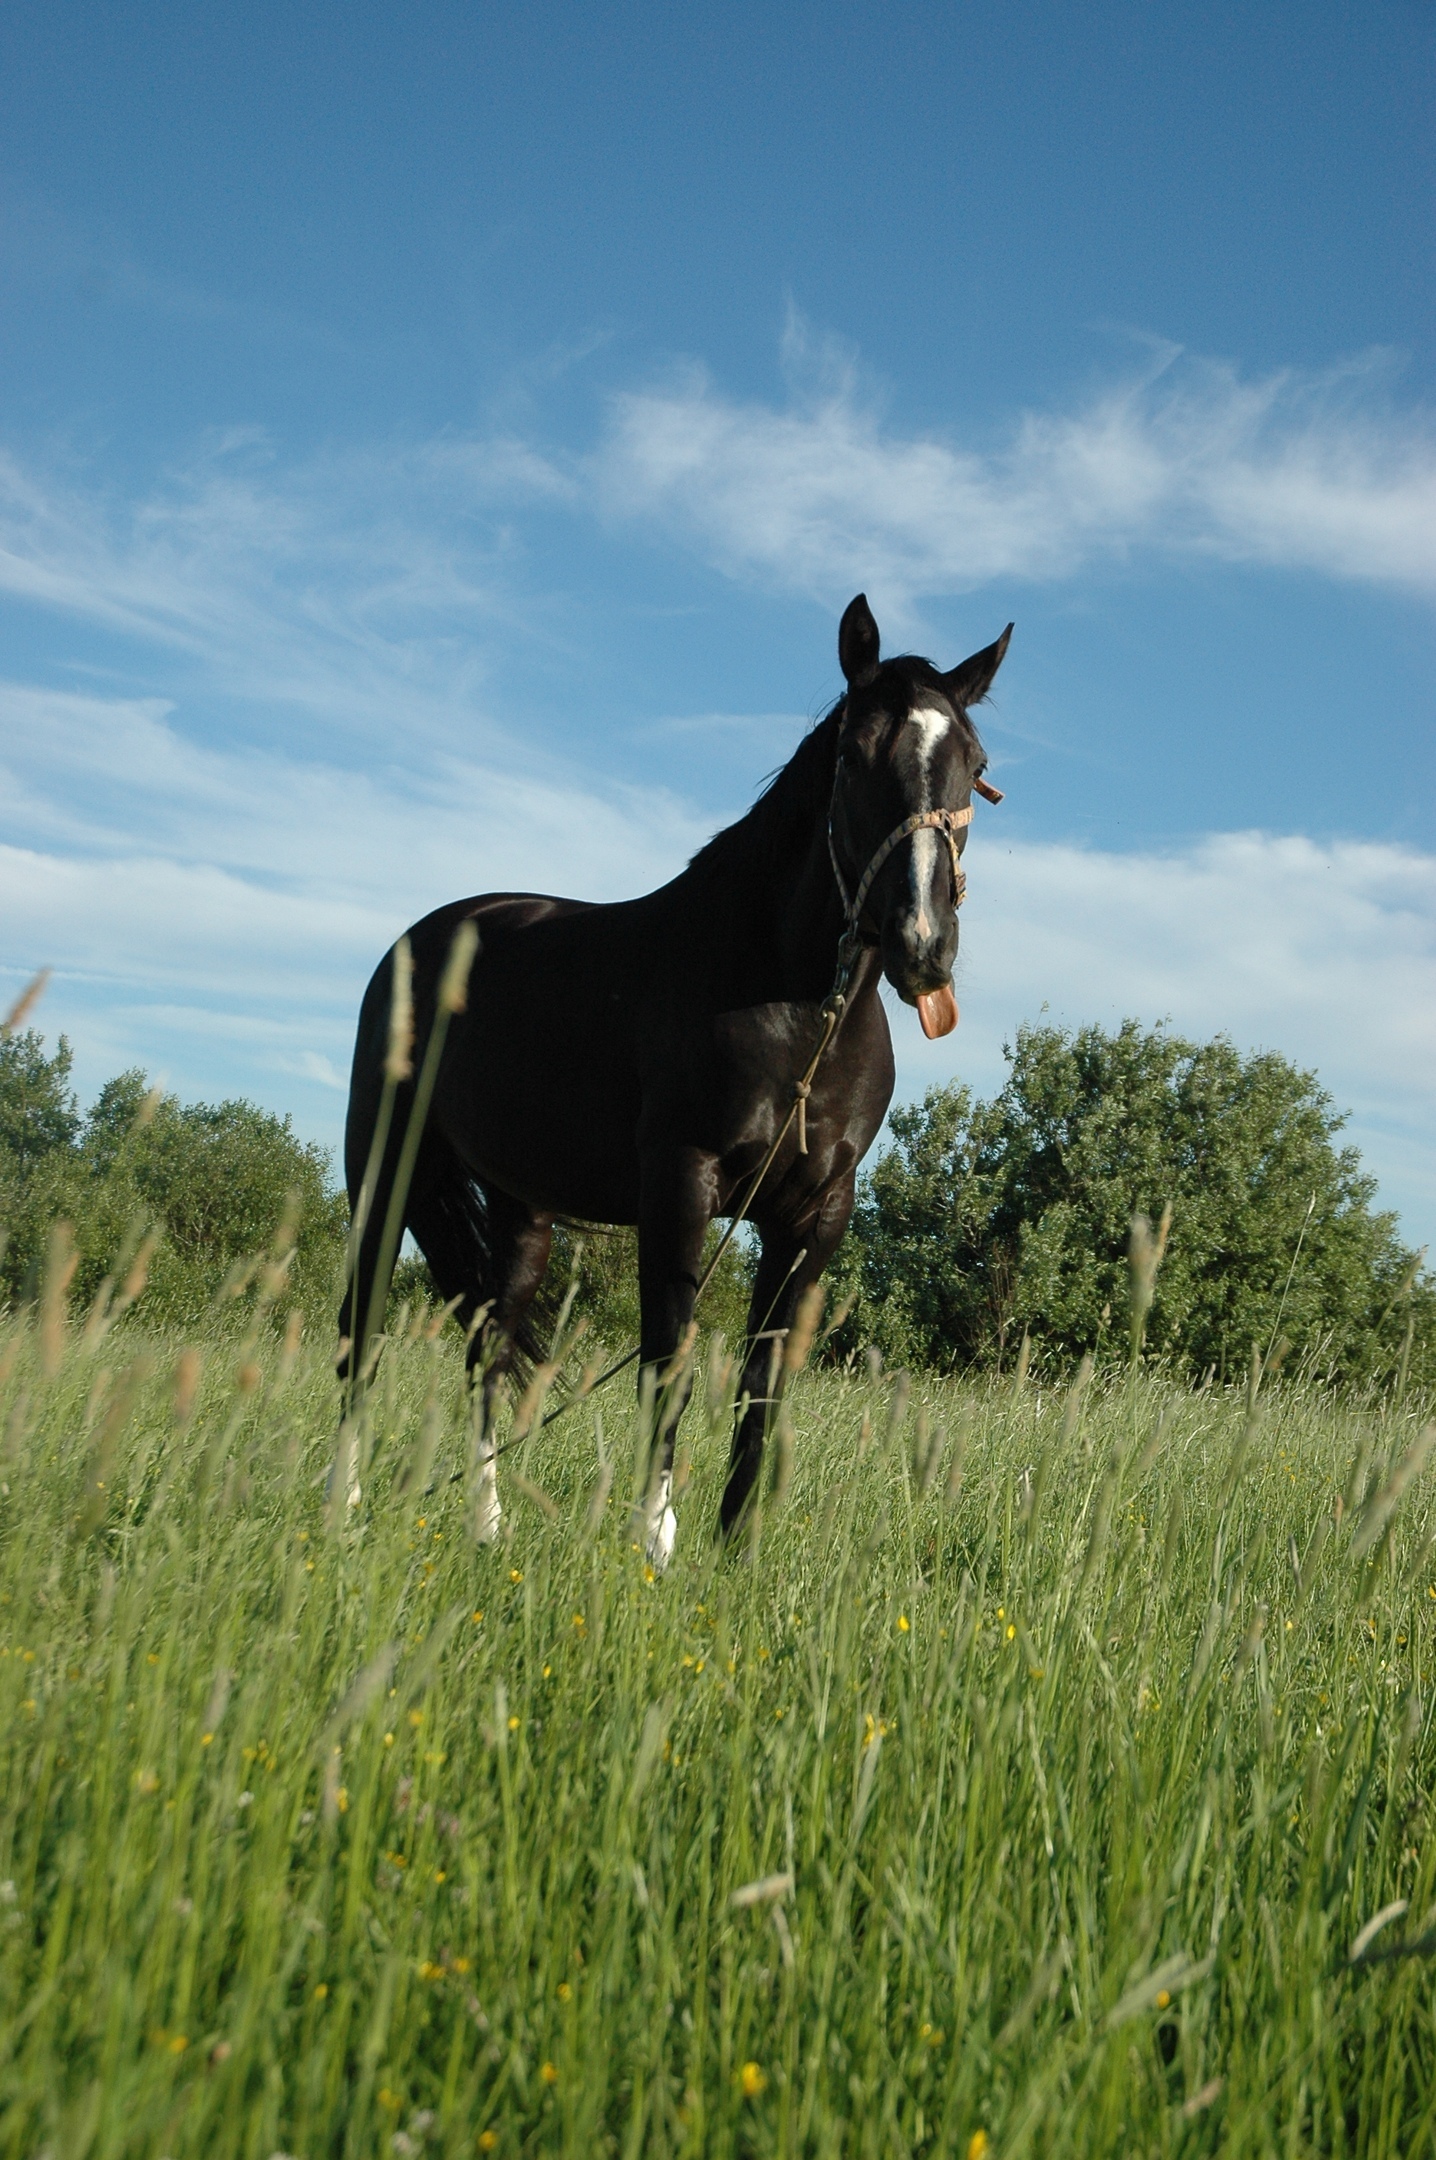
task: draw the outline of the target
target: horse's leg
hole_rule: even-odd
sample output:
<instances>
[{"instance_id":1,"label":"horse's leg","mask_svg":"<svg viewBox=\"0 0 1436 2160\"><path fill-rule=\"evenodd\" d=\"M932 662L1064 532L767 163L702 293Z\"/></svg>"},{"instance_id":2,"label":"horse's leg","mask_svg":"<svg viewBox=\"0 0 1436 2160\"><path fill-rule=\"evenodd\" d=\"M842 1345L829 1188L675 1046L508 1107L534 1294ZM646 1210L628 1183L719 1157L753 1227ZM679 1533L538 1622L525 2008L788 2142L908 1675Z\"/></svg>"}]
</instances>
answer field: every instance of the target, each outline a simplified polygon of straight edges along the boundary
<instances>
[{"instance_id":1,"label":"horse's leg","mask_svg":"<svg viewBox=\"0 0 1436 2160\"><path fill-rule=\"evenodd\" d=\"M487 1544L497 1538L502 1520L495 1465L494 1427L499 1394L513 1365L525 1316L545 1276L551 1251L553 1220L490 1188L487 1198L492 1237L493 1303L489 1314L470 1340L467 1359L471 1379L479 1366L474 1455L471 1480L472 1528L477 1541Z\"/></svg>"},{"instance_id":2,"label":"horse's leg","mask_svg":"<svg viewBox=\"0 0 1436 2160\"><path fill-rule=\"evenodd\" d=\"M692 1321L704 1243L714 1209L716 1182L712 1157L687 1148L644 1160L640 1206L639 1265L641 1320L640 1400L645 1399L645 1377L652 1373L654 1418L647 1492L636 1513L634 1529L655 1569L665 1569L673 1550L678 1520L672 1504L672 1469L676 1430L692 1386L692 1363L665 1384L665 1377Z\"/></svg>"},{"instance_id":3,"label":"horse's leg","mask_svg":"<svg viewBox=\"0 0 1436 2160\"><path fill-rule=\"evenodd\" d=\"M817 1218L801 1232L775 1228L765 1229L750 1309L729 1473L720 1508L720 1535L730 1537L741 1520L760 1471L767 1429L782 1386L782 1332L790 1326L801 1294L820 1277L845 1233L855 1201L851 1178L826 1196Z\"/></svg>"}]
</instances>

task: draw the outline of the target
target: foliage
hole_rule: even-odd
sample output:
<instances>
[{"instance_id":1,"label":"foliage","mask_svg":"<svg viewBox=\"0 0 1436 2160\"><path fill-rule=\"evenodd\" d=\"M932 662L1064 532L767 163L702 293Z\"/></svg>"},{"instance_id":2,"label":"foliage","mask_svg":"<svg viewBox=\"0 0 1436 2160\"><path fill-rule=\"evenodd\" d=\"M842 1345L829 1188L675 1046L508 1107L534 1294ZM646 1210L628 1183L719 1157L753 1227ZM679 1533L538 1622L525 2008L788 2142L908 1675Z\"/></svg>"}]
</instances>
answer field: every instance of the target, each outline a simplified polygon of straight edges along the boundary
<instances>
[{"instance_id":1,"label":"foliage","mask_svg":"<svg viewBox=\"0 0 1436 2160\"><path fill-rule=\"evenodd\" d=\"M266 1332L181 1343L131 1329L122 1354L61 1333L55 1297L0 1329L0 2152L215 2160L381 2153L907 2154L1105 2156L1113 2153L1410 2155L1430 2145L1436 2060L1422 1932L1436 1896L1430 1668L1436 1641L1429 1488L1415 1422L1293 1385L1248 1418L1239 1390L1196 1395L1139 1375L1082 1397L929 1378L904 1398L832 1372L797 1383L794 1482L734 1564L709 1539L728 1439L723 1374L705 1375L688 1422L694 1466L672 1571L654 1582L626 1530L638 1440L628 1391L602 1404L615 1491L596 1511L592 1424L562 1427L500 1470L510 1529L488 1548L468 1537L460 1350L452 1337L391 1348L370 1399L362 1504L325 1510L333 1396L328 1362Z\"/></svg>"},{"instance_id":2,"label":"foliage","mask_svg":"<svg viewBox=\"0 0 1436 2160\"><path fill-rule=\"evenodd\" d=\"M296 1240L285 1298L316 1308L337 1303L335 1276L341 1260L347 1208L328 1186L329 1159L321 1148L299 1141L288 1118L278 1118L245 1101L188 1105L151 1091L144 1073L128 1071L107 1083L87 1117L80 1114L69 1087L70 1051L64 1039L48 1059L34 1032L0 1043L0 1202L9 1239L0 1262L0 1292L12 1297L33 1293L50 1223L60 1217L71 1222L79 1258L76 1285L81 1296L94 1297L107 1273L124 1272L151 1231L157 1238L149 1263L152 1313L177 1323L195 1320L219 1293L229 1270L269 1247L282 1220L292 1224Z\"/></svg>"},{"instance_id":3,"label":"foliage","mask_svg":"<svg viewBox=\"0 0 1436 2160\"><path fill-rule=\"evenodd\" d=\"M838 1270L861 1294L846 1340L874 1339L892 1359L943 1366L1003 1362L1025 1330L1036 1348L1063 1364L1107 1341L1124 1350L1131 1217L1173 1209L1170 1236L1147 1334L1149 1351L1190 1373L1234 1374L1283 1334L1309 1369L1354 1382L1389 1378L1400 1369L1408 1320L1414 1336L1411 1374L1436 1376L1436 1289L1398 1237L1395 1216L1372 1210L1375 1181L1363 1173L1356 1150L1335 1144L1343 1122L1312 1075L1269 1053L1243 1054L1222 1038L1202 1045L1128 1022L1114 1032L1033 1027L1020 1030L1004 1089L985 1104L960 1087L931 1089L922 1105L893 1111L894 1144L865 1179L852 1233Z\"/></svg>"}]
</instances>

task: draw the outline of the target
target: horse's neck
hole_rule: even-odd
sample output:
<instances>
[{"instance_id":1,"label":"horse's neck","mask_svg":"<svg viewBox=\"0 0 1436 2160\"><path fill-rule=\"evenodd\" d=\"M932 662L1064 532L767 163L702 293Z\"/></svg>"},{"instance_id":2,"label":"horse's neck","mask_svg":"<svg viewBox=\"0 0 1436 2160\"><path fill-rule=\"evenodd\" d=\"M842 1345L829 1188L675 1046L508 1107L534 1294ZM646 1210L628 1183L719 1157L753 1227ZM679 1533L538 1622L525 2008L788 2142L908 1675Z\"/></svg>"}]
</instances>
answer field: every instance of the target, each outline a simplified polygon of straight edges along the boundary
<instances>
[{"instance_id":1,"label":"horse's neck","mask_svg":"<svg viewBox=\"0 0 1436 2160\"><path fill-rule=\"evenodd\" d=\"M779 849L730 850L722 861L695 864L677 884L685 887L685 931L695 958L703 950L713 980L721 983L724 1002L737 1006L780 1002L819 1003L832 987L845 917L828 855L825 820L818 830Z\"/></svg>"},{"instance_id":2,"label":"horse's neck","mask_svg":"<svg viewBox=\"0 0 1436 2160\"><path fill-rule=\"evenodd\" d=\"M784 864L766 896L764 927L783 972L805 986L823 978L825 992L837 966L837 948L846 922L830 860L825 823L799 862Z\"/></svg>"}]
</instances>

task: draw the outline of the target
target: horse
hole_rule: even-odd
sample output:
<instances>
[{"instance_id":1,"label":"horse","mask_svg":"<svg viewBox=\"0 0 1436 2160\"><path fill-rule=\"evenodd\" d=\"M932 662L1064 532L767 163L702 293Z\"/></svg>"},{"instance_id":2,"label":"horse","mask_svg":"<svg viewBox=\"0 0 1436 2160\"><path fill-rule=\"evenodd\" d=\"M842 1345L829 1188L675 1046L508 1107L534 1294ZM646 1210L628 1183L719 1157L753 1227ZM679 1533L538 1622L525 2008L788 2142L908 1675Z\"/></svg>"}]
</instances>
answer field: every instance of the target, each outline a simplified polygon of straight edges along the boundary
<instances>
[{"instance_id":1,"label":"horse","mask_svg":"<svg viewBox=\"0 0 1436 2160\"><path fill-rule=\"evenodd\" d=\"M340 1314L340 1381L357 1387L382 1319L399 1213L468 1337L468 1369L477 1379L474 1531L490 1540L500 1529L494 1433L499 1392L526 1344L524 1320L545 1276L556 1221L638 1226L641 1401L652 1402L651 1475L640 1527L650 1562L666 1566L676 1533L671 1464L687 1379L651 1393L690 1335L705 1240L713 1221L746 1208L759 1243L718 1532L731 1537L752 1496L780 1383L772 1350L835 1251L853 1214L856 1170L882 1125L894 1087L893 1047L879 988L884 977L932 1036L957 1024L951 987L973 790L998 801L969 709L988 695L1013 629L946 673L916 655L881 659L879 628L862 593L842 614L837 651L846 689L740 820L715 836L670 883L641 897L606 905L521 891L485 894L443 905L410 928L413 1037L423 1044L441 1011L448 1027L432 1071L394 1083L392 1040L398 947L375 970L358 1018L344 1153L356 1246Z\"/></svg>"}]
</instances>

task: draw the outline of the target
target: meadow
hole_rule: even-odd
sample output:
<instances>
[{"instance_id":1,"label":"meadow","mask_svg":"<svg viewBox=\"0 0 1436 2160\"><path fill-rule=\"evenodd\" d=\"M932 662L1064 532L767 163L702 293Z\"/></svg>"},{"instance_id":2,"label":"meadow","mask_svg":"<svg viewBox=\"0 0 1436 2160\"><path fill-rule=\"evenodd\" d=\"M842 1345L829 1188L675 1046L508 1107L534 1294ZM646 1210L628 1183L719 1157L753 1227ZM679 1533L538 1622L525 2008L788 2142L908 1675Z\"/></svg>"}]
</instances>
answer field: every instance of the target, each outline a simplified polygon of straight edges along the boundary
<instances>
[{"instance_id":1,"label":"meadow","mask_svg":"<svg viewBox=\"0 0 1436 2160\"><path fill-rule=\"evenodd\" d=\"M1436 2132L1432 1688L1436 1579L1421 1408L1347 1401L1294 1384L1194 1393L1149 1372L966 1384L812 1366L795 1377L763 1507L739 1552L712 1544L732 1386L719 1340L704 1345L682 1458L677 1555L657 1578L628 1535L640 1430L626 1379L504 1458L505 1532L487 1548L471 1539L460 1344L416 1319L386 1349L360 1434L361 1503L326 1498L337 1411L327 1343L235 1305L189 1341L64 1310L54 1286L42 1309L0 1321L0 2145L15 2160L420 2154L1410 2155Z\"/></svg>"}]
</instances>

